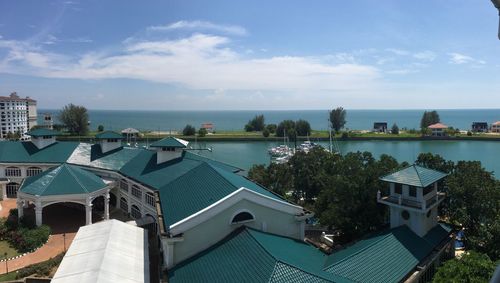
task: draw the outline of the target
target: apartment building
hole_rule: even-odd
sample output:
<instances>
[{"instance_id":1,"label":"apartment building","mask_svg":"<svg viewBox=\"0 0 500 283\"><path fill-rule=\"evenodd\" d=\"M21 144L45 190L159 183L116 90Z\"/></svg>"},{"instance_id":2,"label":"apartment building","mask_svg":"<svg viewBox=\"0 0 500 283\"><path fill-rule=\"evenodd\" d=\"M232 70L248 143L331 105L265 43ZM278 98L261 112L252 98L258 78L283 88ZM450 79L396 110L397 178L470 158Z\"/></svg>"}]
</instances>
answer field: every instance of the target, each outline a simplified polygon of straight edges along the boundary
<instances>
[{"instance_id":1,"label":"apartment building","mask_svg":"<svg viewBox=\"0 0 500 283\"><path fill-rule=\"evenodd\" d=\"M21 132L21 138L26 137L25 134L30 129L37 124L37 102L29 97L21 98L15 91L8 96L0 96L0 121L1 125L0 138L5 139L9 133Z\"/></svg>"}]
</instances>

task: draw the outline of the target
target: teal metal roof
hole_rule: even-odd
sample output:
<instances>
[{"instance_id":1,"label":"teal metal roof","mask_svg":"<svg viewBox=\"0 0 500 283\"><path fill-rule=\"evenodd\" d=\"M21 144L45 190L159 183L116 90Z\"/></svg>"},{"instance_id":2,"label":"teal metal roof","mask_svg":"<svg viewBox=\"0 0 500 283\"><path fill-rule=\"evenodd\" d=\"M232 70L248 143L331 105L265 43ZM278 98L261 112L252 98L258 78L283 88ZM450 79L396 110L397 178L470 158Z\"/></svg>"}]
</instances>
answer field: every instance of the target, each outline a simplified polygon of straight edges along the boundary
<instances>
[{"instance_id":1,"label":"teal metal roof","mask_svg":"<svg viewBox=\"0 0 500 283\"><path fill-rule=\"evenodd\" d=\"M61 133L57 131L49 129L44 128L40 128L32 130L26 133L29 135L33 137L48 136L57 136L61 135Z\"/></svg>"},{"instance_id":2,"label":"teal metal roof","mask_svg":"<svg viewBox=\"0 0 500 283\"><path fill-rule=\"evenodd\" d=\"M106 187L106 185L101 178L90 172L73 165L63 164L59 166L45 171L35 176L26 178L20 188L21 192L33 195L44 196L75 194L86 194L91 193Z\"/></svg>"},{"instance_id":3,"label":"teal metal roof","mask_svg":"<svg viewBox=\"0 0 500 283\"><path fill-rule=\"evenodd\" d=\"M405 278L423 259L431 253L435 246L417 235L406 226L403 225L374 235L355 244L343 250L336 252L329 256L325 264L325 270L332 273L346 277L357 282L398 282Z\"/></svg>"},{"instance_id":4,"label":"teal metal roof","mask_svg":"<svg viewBox=\"0 0 500 283\"><path fill-rule=\"evenodd\" d=\"M165 226L167 227L209 206L230 194L243 187L272 198L279 200L284 201L282 198L272 193L243 177L210 164L206 162L198 162L198 165L187 171L177 178L159 188L163 218Z\"/></svg>"},{"instance_id":5,"label":"teal metal roof","mask_svg":"<svg viewBox=\"0 0 500 283\"><path fill-rule=\"evenodd\" d=\"M442 223L439 223L439 224L432 228L424 237L424 239L428 242L434 247L438 246L442 241L448 238L452 230L451 227L448 226Z\"/></svg>"},{"instance_id":6,"label":"teal metal roof","mask_svg":"<svg viewBox=\"0 0 500 283\"><path fill-rule=\"evenodd\" d=\"M182 148L186 148L187 146L187 142L183 142L182 140L172 137L166 137L151 144L150 147L169 147Z\"/></svg>"},{"instance_id":7,"label":"teal metal roof","mask_svg":"<svg viewBox=\"0 0 500 283\"><path fill-rule=\"evenodd\" d=\"M77 142L57 142L39 150L33 143L29 142L1 141L0 144L0 161L4 163L55 163L59 164L64 162L67 160L79 143Z\"/></svg>"},{"instance_id":8,"label":"teal metal roof","mask_svg":"<svg viewBox=\"0 0 500 283\"><path fill-rule=\"evenodd\" d=\"M138 148L121 147L117 149L104 153L102 153L100 145L94 145L86 143L81 143L73 152L66 162L69 163L87 167L118 171L128 162L138 155L142 150Z\"/></svg>"},{"instance_id":9,"label":"teal metal roof","mask_svg":"<svg viewBox=\"0 0 500 283\"><path fill-rule=\"evenodd\" d=\"M123 136L121 134L111 131L106 131L96 134L96 139L123 139Z\"/></svg>"},{"instance_id":10,"label":"teal metal roof","mask_svg":"<svg viewBox=\"0 0 500 283\"><path fill-rule=\"evenodd\" d=\"M411 165L411 166L385 176L380 178L380 180L388 182L404 184L412 186L421 187L425 187L436 182L443 178L448 174L416 165Z\"/></svg>"},{"instance_id":11,"label":"teal metal roof","mask_svg":"<svg viewBox=\"0 0 500 283\"><path fill-rule=\"evenodd\" d=\"M184 282L353 282L345 278L331 274L321 270L321 264L326 256L314 247L302 241L263 232L242 226L231 233L227 237L208 249L184 261L169 271L169 282L175 283Z\"/></svg>"}]
</instances>

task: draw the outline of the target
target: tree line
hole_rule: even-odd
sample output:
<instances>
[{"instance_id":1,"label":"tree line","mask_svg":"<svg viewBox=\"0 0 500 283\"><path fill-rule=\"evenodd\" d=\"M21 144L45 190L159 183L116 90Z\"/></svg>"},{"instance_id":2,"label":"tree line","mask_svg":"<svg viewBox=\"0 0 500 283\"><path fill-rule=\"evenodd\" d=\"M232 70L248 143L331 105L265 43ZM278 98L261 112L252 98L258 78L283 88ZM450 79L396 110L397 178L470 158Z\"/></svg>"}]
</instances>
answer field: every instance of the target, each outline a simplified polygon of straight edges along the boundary
<instances>
[{"instance_id":1,"label":"tree line","mask_svg":"<svg viewBox=\"0 0 500 283\"><path fill-rule=\"evenodd\" d=\"M265 119L264 115L256 115L253 119L249 120L243 129L247 132L261 131L263 136L268 137L272 134L278 137L287 137L294 141L297 136L309 136L312 130L309 122L305 120L301 119L296 121L290 120L284 120L277 124L265 124Z\"/></svg>"}]
</instances>

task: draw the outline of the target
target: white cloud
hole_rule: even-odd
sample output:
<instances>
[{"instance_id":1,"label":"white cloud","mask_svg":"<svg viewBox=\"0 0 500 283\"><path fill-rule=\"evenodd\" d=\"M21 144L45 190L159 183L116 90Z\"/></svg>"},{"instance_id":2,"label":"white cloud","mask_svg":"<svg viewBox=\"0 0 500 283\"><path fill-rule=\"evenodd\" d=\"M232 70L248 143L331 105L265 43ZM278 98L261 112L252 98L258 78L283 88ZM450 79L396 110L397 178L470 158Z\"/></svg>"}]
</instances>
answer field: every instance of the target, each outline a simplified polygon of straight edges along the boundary
<instances>
[{"instance_id":1,"label":"white cloud","mask_svg":"<svg viewBox=\"0 0 500 283\"><path fill-rule=\"evenodd\" d=\"M77 58L68 58L62 55L46 52L40 49L17 42L0 41L0 46L8 49L9 56L0 62L0 72L37 75L45 77L60 78L92 79L127 78L181 85L190 89L258 90L340 90L366 89L380 77L380 71L372 66L353 63L342 63L336 64L328 63L328 58L322 57L277 56L265 58L249 58L245 53L241 54L230 48L230 39L226 37L202 34L195 34L189 37L172 40L144 41L124 44L124 48L111 53L89 53Z\"/></svg>"},{"instance_id":2,"label":"white cloud","mask_svg":"<svg viewBox=\"0 0 500 283\"><path fill-rule=\"evenodd\" d=\"M454 64L468 64L468 63L484 65L486 62L482 60L478 60L470 56L458 53L448 53L449 57L450 55L449 63Z\"/></svg>"},{"instance_id":3,"label":"white cloud","mask_svg":"<svg viewBox=\"0 0 500 283\"><path fill-rule=\"evenodd\" d=\"M396 54L396 55L405 56L410 54L410 52L405 50L393 48L390 48L386 49L386 51Z\"/></svg>"},{"instance_id":4,"label":"white cloud","mask_svg":"<svg viewBox=\"0 0 500 283\"><path fill-rule=\"evenodd\" d=\"M153 31L160 31L183 30L213 31L218 32L226 34L237 35L241 36L248 35L246 29L240 26L234 25L224 25L216 24L206 21L179 21L174 23L166 25L160 26L152 26L147 28L148 30Z\"/></svg>"},{"instance_id":5,"label":"white cloud","mask_svg":"<svg viewBox=\"0 0 500 283\"><path fill-rule=\"evenodd\" d=\"M434 52L430 51L424 51L422 52L418 52L413 54L413 57L420 60L427 61L433 61L435 60L437 56Z\"/></svg>"}]
</instances>

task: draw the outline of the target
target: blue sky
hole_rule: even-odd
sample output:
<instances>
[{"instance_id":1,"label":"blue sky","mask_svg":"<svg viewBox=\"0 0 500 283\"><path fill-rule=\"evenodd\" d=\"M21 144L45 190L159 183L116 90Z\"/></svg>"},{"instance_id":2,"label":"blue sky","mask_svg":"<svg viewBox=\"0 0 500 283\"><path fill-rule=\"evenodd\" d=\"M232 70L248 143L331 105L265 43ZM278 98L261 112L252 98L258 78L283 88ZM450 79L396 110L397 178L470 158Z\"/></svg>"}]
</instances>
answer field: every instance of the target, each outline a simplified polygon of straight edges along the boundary
<instances>
[{"instance_id":1,"label":"blue sky","mask_svg":"<svg viewBox=\"0 0 500 283\"><path fill-rule=\"evenodd\" d=\"M500 42L497 37L498 13L489 0L353 1L38 1L14 1L0 0L0 96L13 92L38 99L40 108L57 108L71 102L93 109L215 110L222 109L324 109L340 106L351 109L387 109L500 108Z\"/></svg>"}]
</instances>

